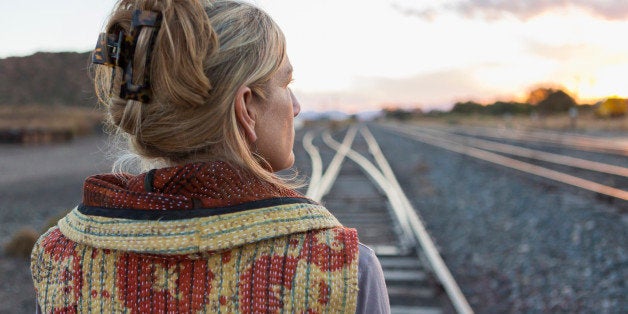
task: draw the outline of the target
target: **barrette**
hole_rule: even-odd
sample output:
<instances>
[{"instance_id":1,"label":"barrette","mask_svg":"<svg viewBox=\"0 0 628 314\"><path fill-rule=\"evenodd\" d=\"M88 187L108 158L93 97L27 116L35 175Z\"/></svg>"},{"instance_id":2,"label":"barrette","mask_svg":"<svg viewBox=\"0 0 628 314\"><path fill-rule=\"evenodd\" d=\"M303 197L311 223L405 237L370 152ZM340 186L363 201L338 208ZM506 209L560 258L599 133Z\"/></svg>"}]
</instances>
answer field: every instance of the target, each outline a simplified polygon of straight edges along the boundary
<instances>
[{"instance_id":1,"label":"barrette","mask_svg":"<svg viewBox=\"0 0 628 314\"><path fill-rule=\"evenodd\" d=\"M155 38L158 32L162 17L160 12L136 10L133 13L130 34L128 34L121 29L110 34L106 33L102 33L99 35L96 47L92 56L92 63L109 66L114 68L112 75L115 75L115 68L120 67L123 72L123 80L120 90L120 97L127 100L134 100L146 103L150 102L151 97L150 84L150 66ZM154 27L155 31L151 35L144 67L143 83L139 84L133 84L133 58L139 35L142 27Z\"/></svg>"}]
</instances>

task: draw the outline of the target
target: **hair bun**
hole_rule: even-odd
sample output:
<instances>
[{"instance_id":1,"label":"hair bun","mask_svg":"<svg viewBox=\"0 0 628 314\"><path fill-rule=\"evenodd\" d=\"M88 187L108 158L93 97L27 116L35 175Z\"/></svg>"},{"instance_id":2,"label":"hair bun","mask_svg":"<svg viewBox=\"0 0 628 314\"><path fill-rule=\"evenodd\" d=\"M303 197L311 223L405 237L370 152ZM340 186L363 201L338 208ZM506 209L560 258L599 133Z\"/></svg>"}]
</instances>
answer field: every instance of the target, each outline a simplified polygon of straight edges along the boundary
<instances>
[{"instance_id":1,"label":"hair bun","mask_svg":"<svg viewBox=\"0 0 628 314\"><path fill-rule=\"evenodd\" d=\"M205 59L217 49L218 43L217 36L212 27L209 19L200 1L162 1L162 27L156 38L153 50L152 67L159 75L151 78L152 88L157 98L164 102L175 106L196 107L205 104L212 86L205 72Z\"/></svg>"}]
</instances>

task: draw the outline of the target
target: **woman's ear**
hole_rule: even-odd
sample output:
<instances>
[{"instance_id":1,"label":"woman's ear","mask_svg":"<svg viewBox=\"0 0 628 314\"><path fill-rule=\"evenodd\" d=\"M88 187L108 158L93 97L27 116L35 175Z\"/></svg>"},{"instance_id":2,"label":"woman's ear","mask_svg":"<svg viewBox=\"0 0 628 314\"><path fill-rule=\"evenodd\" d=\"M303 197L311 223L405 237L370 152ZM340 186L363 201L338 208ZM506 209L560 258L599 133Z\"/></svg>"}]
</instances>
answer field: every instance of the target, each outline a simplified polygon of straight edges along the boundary
<instances>
[{"instance_id":1,"label":"woman's ear","mask_svg":"<svg viewBox=\"0 0 628 314\"><path fill-rule=\"evenodd\" d=\"M236 93L235 104L235 113L238 124L241 129L244 133L246 137L250 144L255 143L257 139L257 136L255 130L255 113L252 109L253 94L251 89L247 86L241 86Z\"/></svg>"}]
</instances>

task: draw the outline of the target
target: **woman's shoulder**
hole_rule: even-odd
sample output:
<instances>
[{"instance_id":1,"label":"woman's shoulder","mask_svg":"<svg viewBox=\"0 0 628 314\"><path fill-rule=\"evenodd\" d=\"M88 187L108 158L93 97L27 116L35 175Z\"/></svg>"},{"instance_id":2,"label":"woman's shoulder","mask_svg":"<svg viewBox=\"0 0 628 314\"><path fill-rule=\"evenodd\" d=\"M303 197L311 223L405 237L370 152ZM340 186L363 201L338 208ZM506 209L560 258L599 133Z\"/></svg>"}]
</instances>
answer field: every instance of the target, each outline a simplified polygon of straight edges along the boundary
<instances>
[{"instance_id":1,"label":"woman's shoulder","mask_svg":"<svg viewBox=\"0 0 628 314\"><path fill-rule=\"evenodd\" d=\"M382 272L380 263L373 249L364 244L360 242L359 245L359 267L358 265L359 278L365 273Z\"/></svg>"},{"instance_id":2,"label":"woman's shoulder","mask_svg":"<svg viewBox=\"0 0 628 314\"><path fill-rule=\"evenodd\" d=\"M358 296L358 301L356 313L371 313L390 313L390 308L388 295L383 272L381 265L374 251L366 245L359 243L358 285L359 289Z\"/></svg>"}]
</instances>

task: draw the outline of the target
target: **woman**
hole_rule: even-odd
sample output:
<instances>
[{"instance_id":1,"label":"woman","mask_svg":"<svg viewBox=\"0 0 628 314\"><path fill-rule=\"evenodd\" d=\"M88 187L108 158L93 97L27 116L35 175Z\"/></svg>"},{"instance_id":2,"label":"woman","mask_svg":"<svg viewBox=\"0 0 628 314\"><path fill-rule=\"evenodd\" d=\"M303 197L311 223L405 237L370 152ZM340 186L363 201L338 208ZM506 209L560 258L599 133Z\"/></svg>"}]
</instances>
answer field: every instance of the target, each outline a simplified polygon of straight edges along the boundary
<instances>
[{"instance_id":1,"label":"woman","mask_svg":"<svg viewBox=\"0 0 628 314\"><path fill-rule=\"evenodd\" d=\"M252 5L229 1L121 0L116 6L93 54L97 95L107 109L109 121L115 131L127 138L131 149L141 160L147 171L138 175L120 173L96 175L86 179L82 203L39 239L33 251L31 265L39 309L44 312L301 312L388 312L388 301L380 265L371 250L358 243L356 231L342 226L325 208L294 191L289 183L273 173L293 166L294 117L300 112L299 103L289 88L292 68L286 53L284 35L267 14Z\"/></svg>"}]
</instances>

